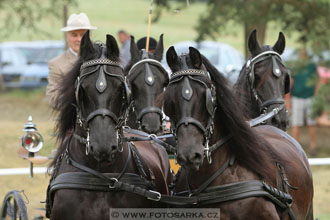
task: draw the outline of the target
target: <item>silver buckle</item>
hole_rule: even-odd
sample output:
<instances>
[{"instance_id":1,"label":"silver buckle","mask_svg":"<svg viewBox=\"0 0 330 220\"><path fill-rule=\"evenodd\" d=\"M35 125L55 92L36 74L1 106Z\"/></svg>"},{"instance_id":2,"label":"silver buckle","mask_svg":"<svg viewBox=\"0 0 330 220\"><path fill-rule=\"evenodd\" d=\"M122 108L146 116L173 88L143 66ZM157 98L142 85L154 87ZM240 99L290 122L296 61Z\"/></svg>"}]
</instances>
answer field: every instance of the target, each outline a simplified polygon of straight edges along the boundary
<instances>
[{"instance_id":1,"label":"silver buckle","mask_svg":"<svg viewBox=\"0 0 330 220\"><path fill-rule=\"evenodd\" d=\"M110 178L110 180L114 180L114 181L113 185L109 184L109 188L112 189L116 187L114 186L117 181L118 183L118 179L114 178Z\"/></svg>"},{"instance_id":2,"label":"silver buckle","mask_svg":"<svg viewBox=\"0 0 330 220\"><path fill-rule=\"evenodd\" d=\"M210 165L212 163L212 159L210 150L208 142L208 139L206 142L206 147L204 149L207 160Z\"/></svg>"},{"instance_id":3,"label":"silver buckle","mask_svg":"<svg viewBox=\"0 0 330 220\"><path fill-rule=\"evenodd\" d=\"M86 152L85 152L87 156L89 154L90 150L90 138L89 129L87 129L86 145Z\"/></svg>"},{"instance_id":4,"label":"silver buckle","mask_svg":"<svg viewBox=\"0 0 330 220\"><path fill-rule=\"evenodd\" d=\"M148 191L156 194L157 194L157 195L156 199L149 197L147 197L147 199L155 201L160 201L161 197L161 194L159 192L151 190Z\"/></svg>"}]
</instances>

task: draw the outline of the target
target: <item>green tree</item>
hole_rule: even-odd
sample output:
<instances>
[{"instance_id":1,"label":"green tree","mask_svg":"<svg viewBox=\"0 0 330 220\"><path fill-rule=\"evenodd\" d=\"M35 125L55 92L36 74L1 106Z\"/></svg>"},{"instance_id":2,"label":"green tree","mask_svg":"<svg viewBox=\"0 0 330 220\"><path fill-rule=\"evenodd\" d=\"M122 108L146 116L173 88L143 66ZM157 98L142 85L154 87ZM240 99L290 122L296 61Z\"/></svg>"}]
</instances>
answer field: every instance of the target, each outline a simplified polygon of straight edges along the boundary
<instances>
[{"instance_id":1,"label":"green tree","mask_svg":"<svg viewBox=\"0 0 330 220\"><path fill-rule=\"evenodd\" d=\"M42 19L51 17L58 20L58 18L62 19L63 17L65 7L69 5L76 5L78 0L0 0L0 9L2 17L0 21L0 27L1 29L0 38L5 38L10 32L15 31L19 31L25 29L31 31L31 33L40 32L46 34L48 34L37 25Z\"/></svg>"},{"instance_id":2,"label":"green tree","mask_svg":"<svg viewBox=\"0 0 330 220\"><path fill-rule=\"evenodd\" d=\"M197 41L203 40L207 37L216 38L221 34L225 32L227 25L233 22L242 26L245 34L244 37L245 43L249 34L253 29L257 29L258 39L260 43L264 42L267 25L271 20L277 22L285 33L289 33L293 32L298 33L300 42L304 45L309 44L318 50L329 48L330 40L329 42L330 31L329 0L207 0L207 11L200 16L199 21L195 28L198 33ZM172 8L170 2L166 0L158 0L154 2L161 8L159 10ZM185 3L187 0L179 0L175 2ZM247 45L244 47L247 49Z\"/></svg>"}]
</instances>

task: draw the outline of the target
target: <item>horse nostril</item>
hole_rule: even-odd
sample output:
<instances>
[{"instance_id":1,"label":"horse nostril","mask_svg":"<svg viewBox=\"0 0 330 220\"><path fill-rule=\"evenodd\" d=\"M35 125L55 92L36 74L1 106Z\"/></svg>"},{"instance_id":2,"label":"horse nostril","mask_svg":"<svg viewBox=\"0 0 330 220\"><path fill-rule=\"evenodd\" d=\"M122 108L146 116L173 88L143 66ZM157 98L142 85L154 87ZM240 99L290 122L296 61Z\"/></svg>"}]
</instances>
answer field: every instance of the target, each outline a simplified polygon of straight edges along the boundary
<instances>
[{"instance_id":1,"label":"horse nostril","mask_svg":"<svg viewBox=\"0 0 330 220\"><path fill-rule=\"evenodd\" d=\"M116 151L118 148L118 146L116 145L112 145L111 148L112 151Z\"/></svg>"},{"instance_id":2,"label":"horse nostril","mask_svg":"<svg viewBox=\"0 0 330 220\"><path fill-rule=\"evenodd\" d=\"M93 145L90 145L90 151L93 152L94 150Z\"/></svg>"},{"instance_id":3,"label":"horse nostril","mask_svg":"<svg viewBox=\"0 0 330 220\"><path fill-rule=\"evenodd\" d=\"M202 159L202 155L200 153L196 153L192 155L192 157L191 155L189 159L191 163L192 161L193 163L196 162L200 162Z\"/></svg>"}]
</instances>

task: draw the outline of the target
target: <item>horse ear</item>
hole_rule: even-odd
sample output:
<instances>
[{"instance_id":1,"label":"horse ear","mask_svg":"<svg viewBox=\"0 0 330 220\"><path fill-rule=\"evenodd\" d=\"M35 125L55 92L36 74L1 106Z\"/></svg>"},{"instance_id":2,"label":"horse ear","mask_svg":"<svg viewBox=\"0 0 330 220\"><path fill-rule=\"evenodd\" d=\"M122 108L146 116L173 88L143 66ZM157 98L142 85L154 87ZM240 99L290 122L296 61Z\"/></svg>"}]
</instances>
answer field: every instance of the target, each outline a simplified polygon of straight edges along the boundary
<instances>
[{"instance_id":1,"label":"horse ear","mask_svg":"<svg viewBox=\"0 0 330 220\"><path fill-rule=\"evenodd\" d=\"M107 58L112 60L114 61L118 61L119 59L119 48L115 38L112 35L108 34L106 36L107 57Z\"/></svg>"},{"instance_id":2,"label":"horse ear","mask_svg":"<svg viewBox=\"0 0 330 220\"><path fill-rule=\"evenodd\" d=\"M130 46L130 50L131 56L132 59L138 56L139 54L139 49L138 49L136 44L135 41L134 36L131 36Z\"/></svg>"},{"instance_id":3,"label":"horse ear","mask_svg":"<svg viewBox=\"0 0 330 220\"><path fill-rule=\"evenodd\" d=\"M285 46L285 37L283 33L281 32L280 31L279 36L277 41L274 45L273 48L273 50L279 53L280 54L282 54L284 52Z\"/></svg>"},{"instance_id":4,"label":"horse ear","mask_svg":"<svg viewBox=\"0 0 330 220\"><path fill-rule=\"evenodd\" d=\"M254 29L249 36L248 41L248 47L250 52L254 57L260 50L261 49L259 44L257 40L256 29Z\"/></svg>"},{"instance_id":5,"label":"horse ear","mask_svg":"<svg viewBox=\"0 0 330 220\"><path fill-rule=\"evenodd\" d=\"M189 47L189 55L192 62L192 63L196 69L200 69L202 65L202 58L200 52L196 49L192 47Z\"/></svg>"},{"instance_id":6,"label":"horse ear","mask_svg":"<svg viewBox=\"0 0 330 220\"><path fill-rule=\"evenodd\" d=\"M173 46L171 46L168 50L166 54L166 59L169 66L173 72L176 71L176 67L178 63L178 56Z\"/></svg>"},{"instance_id":7,"label":"horse ear","mask_svg":"<svg viewBox=\"0 0 330 220\"><path fill-rule=\"evenodd\" d=\"M163 56L163 51L164 47L163 44L163 34L161 34L157 45L155 50L154 55L156 59L156 60L161 61Z\"/></svg>"},{"instance_id":8,"label":"horse ear","mask_svg":"<svg viewBox=\"0 0 330 220\"><path fill-rule=\"evenodd\" d=\"M81 41L80 50L80 57L84 60L89 56L87 55L93 54L95 52L92 41L91 42L90 35L90 30L86 31Z\"/></svg>"}]
</instances>

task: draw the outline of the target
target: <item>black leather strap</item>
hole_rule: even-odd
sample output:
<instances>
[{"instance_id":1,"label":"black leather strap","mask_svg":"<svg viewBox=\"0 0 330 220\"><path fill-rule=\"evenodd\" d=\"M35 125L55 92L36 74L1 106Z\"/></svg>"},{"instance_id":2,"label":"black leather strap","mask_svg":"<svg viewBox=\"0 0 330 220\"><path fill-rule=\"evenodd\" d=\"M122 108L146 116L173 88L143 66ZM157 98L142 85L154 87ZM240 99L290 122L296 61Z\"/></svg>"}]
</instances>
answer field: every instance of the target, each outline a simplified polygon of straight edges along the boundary
<instances>
[{"instance_id":1,"label":"black leather strap","mask_svg":"<svg viewBox=\"0 0 330 220\"><path fill-rule=\"evenodd\" d=\"M107 109L98 109L94 111L89 114L86 120L87 125L88 123L88 122L94 118L94 117L98 115L102 115L103 117L107 116L111 118L115 121L116 124L118 124L118 120L119 121L116 115L112 112Z\"/></svg>"},{"instance_id":2,"label":"black leather strap","mask_svg":"<svg viewBox=\"0 0 330 220\"><path fill-rule=\"evenodd\" d=\"M112 191L116 189L110 188L108 182L93 175L89 173L83 172L71 172L67 173L62 173L57 176L55 180L51 183L50 188L51 186L50 194L60 189L79 189L95 191ZM139 175L131 173L126 173L121 177L121 181L140 187L146 187L146 183L143 181ZM116 178L121 174L117 173L102 173L108 179ZM113 183L110 184L113 185Z\"/></svg>"},{"instance_id":3,"label":"black leather strap","mask_svg":"<svg viewBox=\"0 0 330 220\"><path fill-rule=\"evenodd\" d=\"M137 116L137 121L140 121L145 114L151 113L155 113L159 114L161 119L162 119L163 111L159 108L154 106L151 106L143 108Z\"/></svg>"},{"instance_id":4,"label":"black leather strap","mask_svg":"<svg viewBox=\"0 0 330 220\"><path fill-rule=\"evenodd\" d=\"M194 125L202 131L204 135L206 132L206 128L197 120L191 117L183 117L176 125L176 129L177 131L179 127L183 124L185 125L192 124Z\"/></svg>"},{"instance_id":5,"label":"black leather strap","mask_svg":"<svg viewBox=\"0 0 330 220\"><path fill-rule=\"evenodd\" d=\"M225 137L221 139L217 142L211 146L209 147L209 151L212 152L216 150L232 138L232 135L229 135L225 136Z\"/></svg>"},{"instance_id":6,"label":"black leather strap","mask_svg":"<svg viewBox=\"0 0 330 220\"><path fill-rule=\"evenodd\" d=\"M283 104L285 103L284 99L280 98L274 98L269 100L268 100L262 103L262 106L261 104L260 109L262 109L269 106L276 104Z\"/></svg>"},{"instance_id":7,"label":"black leather strap","mask_svg":"<svg viewBox=\"0 0 330 220\"><path fill-rule=\"evenodd\" d=\"M252 127L253 127L262 123L267 120L269 120L269 119L274 117L279 112L285 108L285 104L282 104L280 107L276 108L275 108L271 111L265 114L263 114L259 116L256 118L249 120L248 122L251 128Z\"/></svg>"},{"instance_id":8,"label":"black leather strap","mask_svg":"<svg viewBox=\"0 0 330 220\"><path fill-rule=\"evenodd\" d=\"M169 153L176 153L176 148L169 144L168 144L160 139L164 139L172 137L174 136L171 134L157 136L153 134L149 134L139 130L133 129L126 127L124 127L124 132L129 133L135 134L143 137L139 137L135 136L125 137L121 138L121 141L126 142L124 141L128 142L133 141L131 142L140 141L149 141L151 140L155 142L165 148L165 150Z\"/></svg>"},{"instance_id":9,"label":"black leather strap","mask_svg":"<svg viewBox=\"0 0 330 220\"><path fill-rule=\"evenodd\" d=\"M236 157L232 156L209 178L201 185L196 189L192 191L191 195L197 195L199 194L207 188L215 179L221 175L228 166L233 164Z\"/></svg>"}]
</instances>

